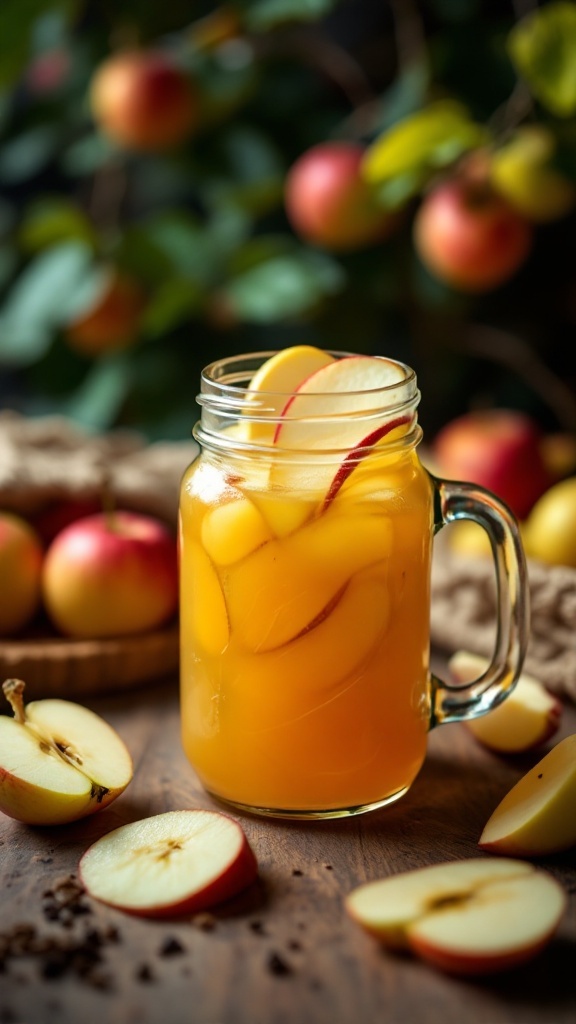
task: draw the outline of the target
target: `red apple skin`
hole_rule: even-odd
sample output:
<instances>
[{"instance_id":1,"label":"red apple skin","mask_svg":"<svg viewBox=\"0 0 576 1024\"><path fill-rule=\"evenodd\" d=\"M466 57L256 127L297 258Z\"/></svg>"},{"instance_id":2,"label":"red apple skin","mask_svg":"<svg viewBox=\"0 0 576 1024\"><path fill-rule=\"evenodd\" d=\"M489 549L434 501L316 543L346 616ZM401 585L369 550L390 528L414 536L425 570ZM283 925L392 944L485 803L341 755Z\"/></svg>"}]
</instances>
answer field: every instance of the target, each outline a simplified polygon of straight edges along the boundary
<instances>
[{"instance_id":1,"label":"red apple skin","mask_svg":"<svg viewBox=\"0 0 576 1024\"><path fill-rule=\"evenodd\" d=\"M420 937L409 935L409 944L412 951L433 966L449 974L457 976L480 976L504 972L529 961L533 959L547 947L555 932L555 928L537 942L509 953L500 953L491 957L485 956L476 958L456 949L452 955L434 947Z\"/></svg>"},{"instance_id":2,"label":"red apple skin","mask_svg":"<svg viewBox=\"0 0 576 1024\"><path fill-rule=\"evenodd\" d=\"M525 518L537 500L552 483L551 475L542 458L540 428L529 416L515 410L489 409L466 413L450 421L438 431L432 444L433 460L440 473L446 477L478 484L493 492L507 504L519 519Z\"/></svg>"},{"instance_id":3,"label":"red apple skin","mask_svg":"<svg viewBox=\"0 0 576 1024\"><path fill-rule=\"evenodd\" d=\"M190 79L163 53L151 51L130 51L113 55L103 62L97 70L91 84L90 99L93 115L103 132L126 148L147 151L159 151L168 149L183 141L195 126L198 109L196 91Z\"/></svg>"},{"instance_id":4,"label":"red apple skin","mask_svg":"<svg viewBox=\"0 0 576 1024\"><path fill-rule=\"evenodd\" d=\"M367 453L367 451L395 428L410 423L411 418L407 416L400 416L382 425L361 441L357 447L350 451L339 467L334 477L324 500L323 510L326 510L346 480L358 464Z\"/></svg>"},{"instance_id":5,"label":"red apple skin","mask_svg":"<svg viewBox=\"0 0 576 1024\"><path fill-rule=\"evenodd\" d=\"M388 236L397 222L397 217L378 205L367 182L361 177L361 167L365 150L355 143L339 142L326 142L313 147L297 159L287 175L285 189L285 207L288 218L296 233L311 244L338 251L358 249L382 240Z\"/></svg>"},{"instance_id":6,"label":"red apple skin","mask_svg":"<svg viewBox=\"0 0 576 1024\"><path fill-rule=\"evenodd\" d=\"M533 244L533 230L529 223L483 183L463 179L445 181L425 196L414 220L413 235L415 248L422 262L434 276L455 289L471 293L481 293L495 289L512 277L528 257Z\"/></svg>"},{"instance_id":7,"label":"red apple skin","mask_svg":"<svg viewBox=\"0 0 576 1024\"><path fill-rule=\"evenodd\" d=\"M126 348L135 342L138 334L140 319L145 303L144 295L140 287L133 278L113 270L106 281L103 289L92 307L69 324L66 329L66 338L70 347L84 355L92 357Z\"/></svg>"},{"instance_id":8,"label":"red apple skin","mask_svg":"<svg viewBox=\"0 0 576 1024\"><path fill-rule=\"evenodd\" d=\"M176 541L167 526L152 517L121 510L108 515L100 513L78 520L60 532L50 546L46 554L43 568L42 589L45 606L54 624L63 634L78 637L93 638L138 633L161 626L176 613L178 602L178 574Z\"/></svg>"},{"instance_id":9,"label":"red apple skin","mask_svg":"<svg viewBox=\"0 0 576 1024\"><path fill-rule=\"evenodd\" d=\"M98 513L102 510L102 502L95 499L66 499L49 505L34 516L33 525L46 547L48 547L54 539L63 529L81 518Z\"/></svg>"}]
</instances>

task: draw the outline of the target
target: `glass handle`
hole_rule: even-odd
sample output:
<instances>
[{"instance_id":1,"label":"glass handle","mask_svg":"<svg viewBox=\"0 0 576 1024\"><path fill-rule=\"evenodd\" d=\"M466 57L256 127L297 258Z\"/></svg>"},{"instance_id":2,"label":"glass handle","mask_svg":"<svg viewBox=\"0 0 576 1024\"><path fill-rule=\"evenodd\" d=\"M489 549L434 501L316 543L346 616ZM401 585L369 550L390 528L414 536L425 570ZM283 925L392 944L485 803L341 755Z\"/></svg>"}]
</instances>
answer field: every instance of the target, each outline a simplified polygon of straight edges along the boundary
<instances>
[{"instance_id":1,"label":"glass handle","mask_svg":"<svg viewBox=\"0 0 576 1024\"><path fill-rule=\"evenodd\" d=\"M447 524L464 519L472 520L484 528L491 543L495 572L496 594L496 637L492 660L481 676L467 684L448 684L432 674L431 680L431 726L478 717L500 704L513 688L521 671L527 647L529 630L529 594L526 563L517 521L506 505L490 492L474 484L446 481L431 476L434 491L436 532Z\"/></svg>"}]
</instances>

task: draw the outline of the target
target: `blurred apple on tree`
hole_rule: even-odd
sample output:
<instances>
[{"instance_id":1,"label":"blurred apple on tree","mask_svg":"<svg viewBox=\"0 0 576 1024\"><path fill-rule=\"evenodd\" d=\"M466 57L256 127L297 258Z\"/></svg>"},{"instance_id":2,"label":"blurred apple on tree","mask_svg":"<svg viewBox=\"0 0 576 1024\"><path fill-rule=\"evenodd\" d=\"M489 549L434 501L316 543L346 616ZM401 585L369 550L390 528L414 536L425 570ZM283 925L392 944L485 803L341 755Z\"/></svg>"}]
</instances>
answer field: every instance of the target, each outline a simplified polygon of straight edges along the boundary
<instances>
[{"instance_id":1,"label":"blurred apple on tree","mask_svg":"<svg viewBox=\"0 0 576 1024\"><path fill-rule=\"evenodd\" d=\"M94 117L104 132L121 145L139 150L162 150L180 143L194 127L197 111L197 101L192 82L177 66L171 58L163 53L145 50L118 53L107 58L97 69L91 84L90 97Z\"/></svg>"},{"instance_id":2,"label":"blurred apple on tree","mask_svg":"<svg viewBox=\"0 0 576 1024\"><path fill-rule=\"evenodd\" d=\"M93 357L128 347L136 341L138 334L140 317L143 310L145 301L142 289L133 278L110 267L103 275L101 285L90 306L70 322L66 328L66 338L71 347L85 355Z\"/></svg>"}]
</instances>

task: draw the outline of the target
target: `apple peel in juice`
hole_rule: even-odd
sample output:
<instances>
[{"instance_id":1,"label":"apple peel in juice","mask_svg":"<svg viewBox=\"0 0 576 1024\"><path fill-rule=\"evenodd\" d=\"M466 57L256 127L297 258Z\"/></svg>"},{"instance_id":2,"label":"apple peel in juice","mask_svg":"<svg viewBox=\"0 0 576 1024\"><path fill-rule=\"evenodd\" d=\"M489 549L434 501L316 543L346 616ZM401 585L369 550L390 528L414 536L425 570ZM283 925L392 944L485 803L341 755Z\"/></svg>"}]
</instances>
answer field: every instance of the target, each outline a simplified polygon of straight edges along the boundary
<instances>
[{"instance_id":1,"label":"apple peel in juice","mask_svg":"<svg viewBox=\"0 0 576 1024\"><path fill-rule=\"evenodd\" d=\"M114 729L102 718L83 706L66 700L50 699L34 701L25 706L23 700L25 684L20 680L5 680L3 690L14 711L14 718L0 716L0 809L9 816L30 825L56 825L75 821L107 806L121 794L132 779L133 771L132 759L124 743Z\"/></svg>"},{"instance_id":2,"label":"apple peel in juice","mask_svg":"<svg viewBox=\"0 0 576 1024\"><path fill-rule=\"evenodd\" d=\"M490 974L507 970L533 959L552 939L566 910L567 898L563 889L551 875L526 862L504 858L475 858L433 865L363 884L349 894L345 902L346 910L352 918L390 950L409 950L433 966L450 974L469 976Z\"/></svg>"},{"instance_id":3,"label":"apple peel in juice","mask_svg":"<svg viewBox=\"0 0 576 1024\"><path fill-rule=\"evenodd\" d=\"M256 858L240 825L228 816L216 811L198 809L165 812L121 826L97 840L82 856L79 866L80 879L90 895L104 903L137 916L159 918L201 912L232 898L256 880L258 871Z\"/></svg>"}]
</instances>

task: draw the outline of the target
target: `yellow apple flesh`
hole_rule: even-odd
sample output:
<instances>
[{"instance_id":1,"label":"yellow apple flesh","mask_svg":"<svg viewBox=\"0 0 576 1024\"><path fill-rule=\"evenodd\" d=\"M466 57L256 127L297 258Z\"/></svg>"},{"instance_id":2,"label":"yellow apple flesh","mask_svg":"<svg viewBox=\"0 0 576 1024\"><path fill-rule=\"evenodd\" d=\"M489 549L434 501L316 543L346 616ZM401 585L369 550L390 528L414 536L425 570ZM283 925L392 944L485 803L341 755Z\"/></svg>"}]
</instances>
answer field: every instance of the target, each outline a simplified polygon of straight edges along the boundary
<instances>
[{"instance_id":1,"label":"yellow apple flesh","mask_svg":"<svg viewBox=\"0 0 576 1024\"><path fill-rule=\"evenodd\" d=\"M496 808L486 824L479 840L480 849L511 856L543 856L568 849L576 845L576 734L572 734L561 741L516 783Z\"/></svg>"},{"instance_id":2,"label":"yellow apple flesh","mask_svg":"<svg viewBox=\"0 0 576 1024\"><path fill-rule=\"evenodd\" d=\"M567 899L562 887L547 872L537 871L530 863L504 858L474 858L465 860L433 865L364 884L348 895L345 906L352 918L390 949L409 949L439 969L453 974L478 975L506 970L535 957L552 938L566 909Z\"/></svg>"},{"instance_id":3,"label":"yellow apple flesh","mask_svg":"<svg viewBox=\"0 0 576 1024\"><path fill-rule=\"evenodd\" d=\"M507 754L521 753L541 745L551 738L559 728L563 709L561 702L537 680L526 673L522 673L512 691L503 703L483 716L465 722L466 726L481 743L495 751ZM458 682L467 683L479 677L489 665L488 659L466 651L458 651L449 660L449 669Z\"/></svg>"},{"instance_id":4,"label":"yellow apple flesh","mask_svg":"<svg viewBox=\"0 0 576 1024\"><path fill-rule=\"evenodd\" d=\"M19 821L33 825L53 825L71 822L93 813L108 805L122 793L131 780L133 773L132 761L126 746L113 728L101 717L79 704L59 699L49 699L32 702L24 708L22 700L23 683L10 680L4 684L4 690L16 713L15 719L0 715L0 810Z\"/></svg>"},{"instance_id":5,"label":"yellow apple flesh","mask_svg":"<svg viewBox=\"0 0 576 1024\"><path fill-rule=\"evenodd\" d=\"M79 875L89 894L100 901L137 916L160 917L197 913L229 899L256 880L258 869L256 859L240 824L220 812L207 810L183 810L166 812L119 827L101 838L88 849L79 862Z\"/></svg>"}]
</instances>

